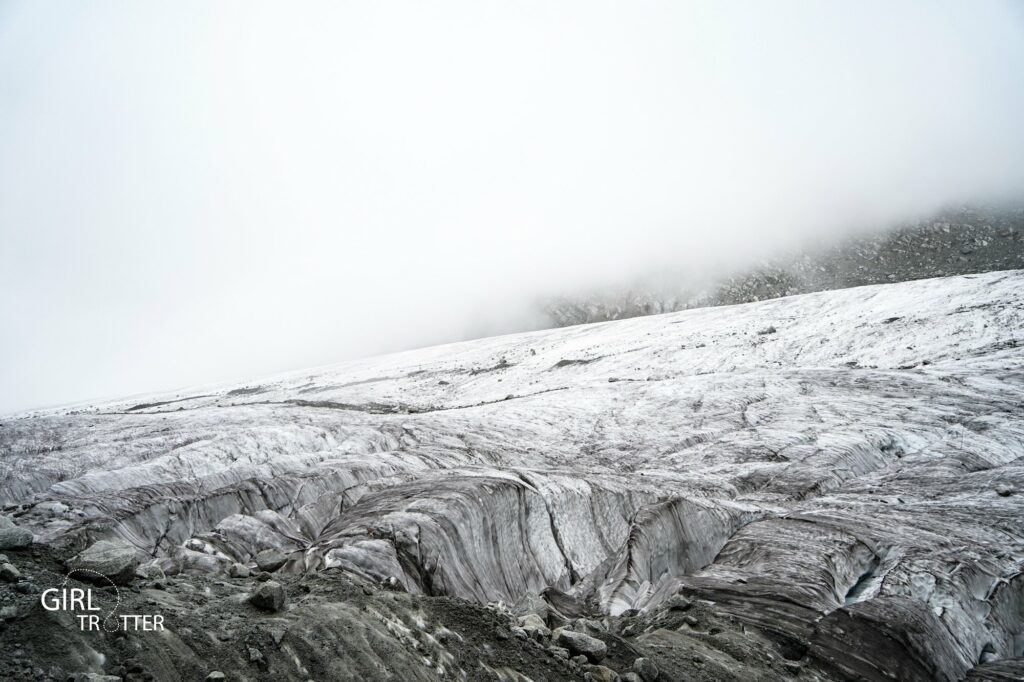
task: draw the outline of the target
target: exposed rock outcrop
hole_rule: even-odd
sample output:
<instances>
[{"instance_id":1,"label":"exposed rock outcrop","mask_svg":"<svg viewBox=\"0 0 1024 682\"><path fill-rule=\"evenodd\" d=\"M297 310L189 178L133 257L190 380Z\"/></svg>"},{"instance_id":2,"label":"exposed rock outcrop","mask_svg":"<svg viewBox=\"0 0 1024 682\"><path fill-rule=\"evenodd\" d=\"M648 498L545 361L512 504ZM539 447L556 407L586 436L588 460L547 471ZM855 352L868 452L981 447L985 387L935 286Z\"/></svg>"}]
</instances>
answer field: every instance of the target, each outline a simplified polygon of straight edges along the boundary
<instances>
[{"instance_id":1,"label":"exposed rock outcrop","mask_svg":"<svg viewBox=\"0 0 1024 682\"><path fill-rule=\"evenodd\" d=\"M859 286L947 276L1024 268L1024 208L1019 205L998 207L964 207L945 210L933 216L895 226L861 226L869 228L835 241L786 250L762 261L734 269L731 273L660 272L657 277L583 295L561 297L548 301L544 309L552 323L563 326L628 318L709 306L732 305L806 293Z\"/></svg>"}]
</instances>

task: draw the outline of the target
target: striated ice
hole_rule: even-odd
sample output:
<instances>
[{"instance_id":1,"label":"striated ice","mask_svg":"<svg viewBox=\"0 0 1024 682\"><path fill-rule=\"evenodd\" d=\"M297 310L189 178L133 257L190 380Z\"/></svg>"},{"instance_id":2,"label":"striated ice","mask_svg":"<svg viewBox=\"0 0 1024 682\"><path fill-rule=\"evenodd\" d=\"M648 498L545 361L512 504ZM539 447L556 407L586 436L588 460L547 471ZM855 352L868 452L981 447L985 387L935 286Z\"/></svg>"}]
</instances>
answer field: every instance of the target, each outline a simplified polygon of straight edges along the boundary
<instances>
[{"instance_id":1,"label":"striated ice","mask_svg":"<svg viewBox=\"0 0 1024 682\"><path fill-rule=\"evenodd\" d=\"M339 567L372 580L396 579L409 592L515 604L531 595L558 594L614 616L635 608L647 613L679 595L708 601L741 621L804 641L843 676L959 679L979 663L1024 656L1024 495L1024 402L1024 272L1012 271L875 286L494 338L395 354L228 387L7 418L0 429L0 503L16 509L18 524L41 542L78 551L103 538L123 541L175 570L225 571L252 563L260 551L278 550L288 557L283 574Z\"/></svg>"}]
</instances>

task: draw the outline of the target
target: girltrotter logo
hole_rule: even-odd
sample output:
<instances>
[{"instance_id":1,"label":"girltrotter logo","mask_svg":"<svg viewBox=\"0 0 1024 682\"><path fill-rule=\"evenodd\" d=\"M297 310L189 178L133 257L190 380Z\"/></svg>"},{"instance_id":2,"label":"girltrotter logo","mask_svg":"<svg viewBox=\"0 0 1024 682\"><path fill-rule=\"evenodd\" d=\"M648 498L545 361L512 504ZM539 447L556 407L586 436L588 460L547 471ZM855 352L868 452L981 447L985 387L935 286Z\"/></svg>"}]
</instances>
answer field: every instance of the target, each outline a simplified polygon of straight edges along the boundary
<instances>
[{"instance_id":1,"label":"girltrotter logo","mask_svg":"<svg viewBox=\"0 0 1024 682\"><path fill-rule=\"evenodd\" d=\"M80 629L84 631L102 631L110 632L134 630L139 631L164 631L163 615L156 614L116 614L122 600L118 587L108 576L89 569L79 568L68 573L59 587L50 588L43 591L40 598L41 604L45 610L70 612L75 615ZM93 582L106 582L114 589L112 594L105 590L93 590L92 588L68 587L68 581L77 574L87 574L86 578Z\"/></svg>"}]
</instances>

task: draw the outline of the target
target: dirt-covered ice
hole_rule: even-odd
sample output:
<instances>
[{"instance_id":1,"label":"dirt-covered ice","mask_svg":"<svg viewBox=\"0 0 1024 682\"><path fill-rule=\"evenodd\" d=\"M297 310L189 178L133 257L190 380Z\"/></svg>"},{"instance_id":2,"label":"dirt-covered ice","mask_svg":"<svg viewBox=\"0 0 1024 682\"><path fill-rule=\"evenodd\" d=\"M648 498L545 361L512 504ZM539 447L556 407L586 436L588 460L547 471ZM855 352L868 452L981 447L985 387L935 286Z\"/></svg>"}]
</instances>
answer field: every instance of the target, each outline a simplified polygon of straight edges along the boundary
<instances>
[{"instance_id":1,"label":"dirt-covered ice","mask_svg":"<svg viewBox=\"0 0 1024 682\"><path fill-rule=\"evenodd\" d=\"M662 679L998 679L1024 652L1024 270L851 289L488 339L397 354L232 386L3 418L0 430L0 501L13 525L33 532L36 546L4 552L25 577L0 587L6 617L2 646L20 651L12 675L87 672L189 680L224 665L239 679L546 679L640 674L648 657ZM40 611L37 592L69 557L102 540L129 543L141 564L133 598L168 612L168 633L122 636L81 633ZM289 595L281 610L268 614L245 600L261 580L257 555L273 548L284 556L274 575ZM573 640L560 627L606 642L605 671L557 643ZM83 652L69 670L44 653L43 638Z\"/></svg>"}]
</instances>

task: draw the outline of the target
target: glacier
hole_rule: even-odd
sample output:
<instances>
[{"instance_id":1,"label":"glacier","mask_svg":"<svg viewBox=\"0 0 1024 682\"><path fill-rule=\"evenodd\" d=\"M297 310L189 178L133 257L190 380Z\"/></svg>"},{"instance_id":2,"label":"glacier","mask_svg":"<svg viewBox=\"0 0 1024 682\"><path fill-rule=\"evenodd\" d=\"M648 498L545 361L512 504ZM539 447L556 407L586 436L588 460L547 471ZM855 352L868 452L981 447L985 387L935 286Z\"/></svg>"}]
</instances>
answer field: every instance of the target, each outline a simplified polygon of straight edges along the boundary
<instances>
[{"instance_id":1,"label":"glacier","mask_svg":"<svg viewBox=\"0 0 1024 682\"><path fill-rule=\"evenodd\" d=\"M764 651L782 646L785 660L799 661L801 679L986 679L1024 653L1024 271L1007 271L864 287L477 340L372 358L247 382L0 418L0 507L40 545L70 556L103 539L131 543L145 567L169 576L224 576L235 564L253 566L257 552L275 548L288 557L280 576L341 575L370 584L392 584L404 595L514 605L534 598L551 606L550 626L583 613L607 622L633 617L645 627L623 637L654 652L691 650L697 640L691 625L659 626L680 600L705 605ZM445 678L435 667L421 679Z\"/></svg>"}]
</instances>

